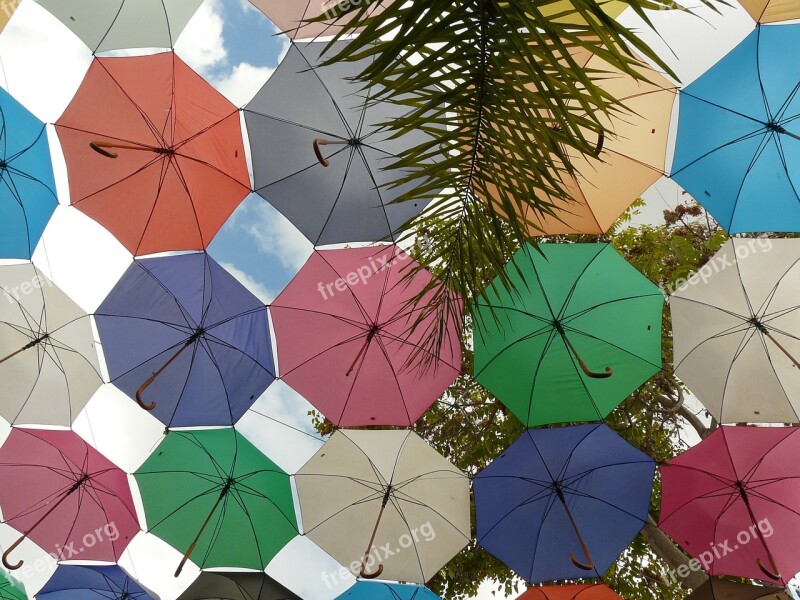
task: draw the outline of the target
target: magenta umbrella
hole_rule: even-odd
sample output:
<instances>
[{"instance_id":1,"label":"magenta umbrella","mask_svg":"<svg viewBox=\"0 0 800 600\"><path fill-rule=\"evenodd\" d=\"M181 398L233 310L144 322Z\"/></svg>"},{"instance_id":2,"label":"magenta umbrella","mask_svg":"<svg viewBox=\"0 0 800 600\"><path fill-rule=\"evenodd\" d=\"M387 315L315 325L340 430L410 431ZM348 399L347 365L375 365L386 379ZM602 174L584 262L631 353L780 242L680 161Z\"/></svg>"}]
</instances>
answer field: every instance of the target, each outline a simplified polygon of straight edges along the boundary
<instances>
[{"instance_id":1,"label":"magenta umbrella","mask_svg":"<svg viewBox=\"0 0 800 600\"><path fill-rule=\"evenodd\" d=\"M23 533L6 551L1 559L6 568L13 570L22 567L23 560L14 560L11 555L25 538L29 538L58 560L92 560L116 562L132 538L140 529L126 473L113 464L72 431L14 428L0 450L0 507L3 513L3 522Z\"/></svg>"},{"instance_id":2,"label":"magenta umbrella","mask_svg":"<svg viewBox=\"0 0 800 600\"><path fill-rule=\"evenodd\" d=\"M721 427L700 443L661 467L663 499L659 526L703 565L711 575L727 575L786 583L800 570L800 555L797 551L800 525L800 427L762 427Z\"/></svg>"},{"instance_id":3,"label":"magenta umbrella","mask_svg":"<svg viewBox=\"0 0 800 600\"><path fill-rule=\"evenodd\" d=\"M426 299L436 293L437 283L428 271L420 270L411 280L405 277L416 264L411 257L394 244L361 248L316 251L271 307L277 343L279 368L283 380L306 398L338 427L375 425L411 426L447 388L460 373L460 342L458 317L450 318L438 351L431 353L425 342L438 315L425 316L413 329L420 311L409 302L429 286Z\"/></svg>"}]
</instances>

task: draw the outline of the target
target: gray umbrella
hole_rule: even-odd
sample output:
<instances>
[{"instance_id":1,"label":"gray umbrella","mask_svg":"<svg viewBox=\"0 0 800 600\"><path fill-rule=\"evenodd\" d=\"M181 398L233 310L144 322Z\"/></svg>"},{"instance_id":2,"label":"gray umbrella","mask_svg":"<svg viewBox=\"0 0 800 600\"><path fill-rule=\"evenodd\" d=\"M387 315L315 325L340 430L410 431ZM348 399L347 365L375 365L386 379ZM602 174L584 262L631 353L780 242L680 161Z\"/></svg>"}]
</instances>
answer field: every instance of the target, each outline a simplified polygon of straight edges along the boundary
<instances>
[{"instance_id":1,"label":"gray umbrella","mask_svg":"<svg viewBox=\"0 0 800 600\"><path fill-rule=\"evenodd\" d=\"M264 573L246 572L202 572L199 576L177 600L300 600L300 597L294 594Z\"/></svg>"},{"instance_id":2,"label":"gray umbrella","mask_svg":"<svg viewBox=\"0 0 800 600\"><path fill-rule=\"evenodd\" d=\"M339 42L321 56L327 42L294 43L280 66L244 110L251 147L256 192L278 209L315 245L351 242L392 240L401 226L424 209L426 200L391 203L411 186L384 187L402 176L401 172L387 168L402 151L430 141L430 135L419 130L392 140L380 125L402 116L408 109L393 103L369 101L376 91L351 80L365 68L365 62L340 62L324 67L317 66L327 58L340 52L347 42Z\"/></svg>"}]
</instances>

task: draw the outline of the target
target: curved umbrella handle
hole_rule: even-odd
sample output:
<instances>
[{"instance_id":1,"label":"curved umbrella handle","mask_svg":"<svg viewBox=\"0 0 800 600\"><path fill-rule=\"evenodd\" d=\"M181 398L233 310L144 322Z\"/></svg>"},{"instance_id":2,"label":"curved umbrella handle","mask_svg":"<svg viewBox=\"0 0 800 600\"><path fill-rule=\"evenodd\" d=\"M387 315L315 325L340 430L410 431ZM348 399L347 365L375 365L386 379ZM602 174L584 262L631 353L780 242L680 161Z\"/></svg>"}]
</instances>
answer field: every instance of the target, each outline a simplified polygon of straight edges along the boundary
<instances>
[{"instance_id":1,"label":"curved umbrella handle","mask_svg":"<svg viewBox=\"0 0 800 600\"><path fill-rule=\"evenodd\" d=\"M320 147L322 145L329 145L327 140L317 138L313 142L313 148L316 156L319 162L322 166L327 168L330 164L328 160L326 160L322 154Z\"/></svg>"},{"instance_id":2,"label":"curved umbrella handle","mask_svg":"<svg viewBox=\"0 0 800 600\"><path fill-rule=\"evenodd\" d=\"M137 390L135 395L137 403L141 406L140 407L148 411L152 411L157 405L156 401L149 404L145 404L142 398L142 394L154 381L159 373L156 373L143 383Z\"/></svg>"},{"instance_id":3,"label":"curved umbrella handle","mask_svg":"<svg viewBox=\"0 0 800 600\"><path fill-rule=\"evenodd\" d=\"M362 578L367 579L374 579L380 576L384 569L383 564L379 565L375 572L371 573L366 573L366 562L367 556L365 556L359 573Z\"/></svg>"},{"instance_id":4,"label":"curved umbrella handle","mask_svg":"<svg viewBox=\"0 0 800 600\"><path fill-rule=\"evenodd\" d=\"M579 561L575 558L574 553L570 553L570 560L572 564L581 569L587 571L591 571L595 569L595 565L593 559L589 550L582 538L580 542L581 544L583 552L588 563L583 563Z\"/></svg>"},{"instance_id":5,"label":"curved umbrella handle","mask_svg":"<svg viewBox=\"0 0 800 600\"><path fill-rule=\"evenodd\" d=\"M601 372L592 371L579 355L576 350L567 337L565 332L563 330L559 330L565 343L573 355L577 360L582 371L589 377L599 379L607 378L612 376L614 372L611 367L605 367L605 371Z\"/></svg>"},{"instance_id":6,"label":"curved umbrella handle","mask_svg":"<svg viewBox=\"0 0 800 600\"><path fill-rule=\"evenodd\" d=\"M605 131L601 130L598 137L598 142L594 152L595 156L598 156L602 151L604 146L605 140Z\"/></svg>"},{"instance_id":7,"label":"curved umbrella handle","mask_svg":"<svg viewBox=\"0 0 800 600\"><path fill-rule=\"evenodd\" d=\"M768 558L771 568L766 567L761 559L757 559L757 564L759 568L765 575L774 580L779 581L783 578L782 577L779 569L775 563L774 558L769 552Z\"/></svg>"},{"instance_id":8,"label":"curved umbrella handle","mask_svg":"<svg viewBox=\"0 0 800 600\"><path fill-rule=\"evenodd\" d=\"M10 553L14 551L26 538L28 536L24 535L18 539L3 553L2 558L2 562L5 567L10 571L17 570L23 565L24 561L20 560L17 564L11 564L8 559Z\"/></svg>"},{"instance_id":9,"label":"curved umbrella handle","mask_svg":"<svg viewBox=\"0 0 800 600\"><path fill-rule=\"evenodd\" d=\"M102 155L108 158L114 159L118 158L118 154L105 149L107 148L114 147L113 145L107 142L96 141L92 141L89 145L93 150Z\"/></svg>"}]
</instances>

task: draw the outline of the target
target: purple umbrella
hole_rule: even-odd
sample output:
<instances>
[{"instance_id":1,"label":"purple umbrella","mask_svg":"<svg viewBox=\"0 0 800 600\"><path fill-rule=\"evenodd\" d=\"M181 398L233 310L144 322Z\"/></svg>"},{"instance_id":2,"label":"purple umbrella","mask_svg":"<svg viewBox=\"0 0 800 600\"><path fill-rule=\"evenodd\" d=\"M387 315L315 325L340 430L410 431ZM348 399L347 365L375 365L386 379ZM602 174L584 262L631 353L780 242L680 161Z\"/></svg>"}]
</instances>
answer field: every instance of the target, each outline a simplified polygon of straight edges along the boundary
<instances>
[{"instance_id":1,"label":"purple umbrella","mask_svg":"<svg viewBox=\"0 0 800 600\"><path fill-rule=\"evenodd\" d=\"M96 320L112 382L168 427L209 426L226 426L234 424L275 379L274 367L266 307L231 275L205 253L135 260L97 311Z\"/></svg>"}]
</instances>

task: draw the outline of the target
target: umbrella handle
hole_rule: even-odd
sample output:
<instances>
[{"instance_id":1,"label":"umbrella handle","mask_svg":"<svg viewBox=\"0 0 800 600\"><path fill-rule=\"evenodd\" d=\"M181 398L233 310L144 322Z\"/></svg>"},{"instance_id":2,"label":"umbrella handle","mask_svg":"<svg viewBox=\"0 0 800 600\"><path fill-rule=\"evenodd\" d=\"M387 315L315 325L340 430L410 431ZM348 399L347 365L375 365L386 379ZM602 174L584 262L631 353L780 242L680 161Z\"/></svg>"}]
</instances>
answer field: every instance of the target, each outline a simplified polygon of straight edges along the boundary
<instances>
[{"instance_id":1,"label":"umbrella handle","mask_svg":"<svg viewBox=\"0 0 800 600\"><path fill-rule=\"evenodd\" d=\"M375 572L371 573L366 572L366 564L367 556L366 554L362 562L362 566L359 573L362 578L367 579L375 579L381 575L384 569L383 564L379 565Z\"/></svg>"},{"instance_id":2,"label":"umbrella handle","mask_svg":"<svg viewBox=\"0 0 800 600\"><path fill-rule=\"evenodd\" d=\"M760 558L757 560L757 564L761 571L770 578L777 581L780 581L782 577L778 568L775 564L774 559L770 553L768 553L768 560L769 560L771 569L766 567Z\"/></svg>"},{"instance_id":3,"label":"umbrella handle","mask_svg":"<svg viewBox=\"0 0 800 600\"><path fill-rule=\"evenodd\" d=\"M320 146L333 145L347 145L351 142L345 141L335 141L318 138L313 141L313 148L316 156L319 162L322 166L327 168L330 164L328 160L326 160L321 151Z\"/></svg>"},{"instance_id":4,"label":"umbrella handle","mask_svg":"<svg viewBox=\"0 0 800 600\"><path fill-rule=\"evenodd\" d=\"M380 576L384 572L384 567L381 563L373 573L369 573L366 571L366 567L369 556L370 550L374 542L382 516L390 498L392 487L389 485L384 495L380 511L375 524L370 540L367 545L360 569L360 576L366 579L374 579Z\"/></svg>"},{"instance_id":5,"label":"umbrella handle","mask_svg":"<svg viewBox=\"0 0 800 600\"><path fill-rule=\"evenodd\" d=\"M232 483L228 481L225 485L219 495L216 502L184 555L174 574L176 578L180 575L186 563L193 552L202 534L209 523L221 501L227 494L231 487Z\"/></svg>"},{"instance_id":6,"label":"umbrella handle","mask_svg":"<svg viewBox=\"0 0 800 600\"><path fill-rule=\"evenodd\" d=\"M800 368L800 363L783 345L778 342L776 338L772 336L770 332L765 327L762 331L766 337L772 341L790 360L794 365L795 367Z\"/></svg>"},{"instance_id":7,"label":"umbrella handle","mask_svg":"<svg viewBox=\"0 0 800 600\"><path fill-rule=\"evenodd\" d=\"M27 533L19 538L3 553L2 558L2 562L6 569L10 571L17 570L25 563L21 560L15 564L11 564L8 559L10 553L14 551L26 538Z\"/></svg>"},{"instance_id":8,"label":"umbrella handle","mask_svg":"<svg viewBox=\"0 0 800 600\"><path fill-rule=\"evenodd\" d=\"M568 339L565 333L562 330L561 334L564 341L573 355L577 360L582 371L589 377L597 379L604 379L612 376L614 372L611 367L605 367L605 372L600 372L592 371L579 355L574 347Z\"/></svg>"},{"instance_id":9,"label":"umbrella handle","mask_svg":"<svg viewBox=\"0 0 800 600\"><path fill-rule=\"evenodd\" d=\"M569 557L572 564L581 569L587 571L595 570L595 564L590 551L567 504L566 500L560 487L556 487L556 493L565 511L577 537L587 562L583 563L575 558L574 553L570 553Z\"/></svg>"},{"instance_id":10,"label":"umbrella handle","mask_svg":"<svg viewBox=\"0 0 800 600\"><path fill-rule=\"evenodd\" d=\"M770 569L765 565L761 559L757 559L757 565L763 573L773 580L780 581L782 577L780 571L770 550L758 523L750 503L749 497L743 483L737 482L737 488L746 507L752 523L755 527L755 531L767 555Z\"/></svg>"},{"instance_id":11,"label":"umbrella handle","mask_svg":"<svg viewBox=\"0 0 800 600\"><path fill-rule=\"evenodd\" d=\"M171 150L143 145L120 144L104 141L92 141L89 145L93 150L106 157L114 159L118 158L118 154L107 149L112 148L133 150L154 152L160 154L169 154L173 152Z\"/></svg>"},{"instance_id":12,"label":"umbrella handle","mask_svg":"<svg viewBox=\"0 0 800 600\"><path fill-rule=\"evenodd\" d=\"M598 137L598 142L596 148L594 152L595 156L598 156L602 151L604 146L605 140L605 131L601 130Z\"/></svg>"},{"instance_id":13,"label":"umbrella handle","mask_svg":"<svg viewBox=\"0 0 800 600\"><path fill-rule=\"evenodd\" d=\"M167 362L148 378L137 390L135 396L138 403L144 410L152 411L157 405L156 401L146 405L141 397L143 393L155 380L159 375L169 367L171 363L177 359L181 354L197 337L192 336L181 348L178 352L173 355Z\"/></svg>"}]
</instances>

